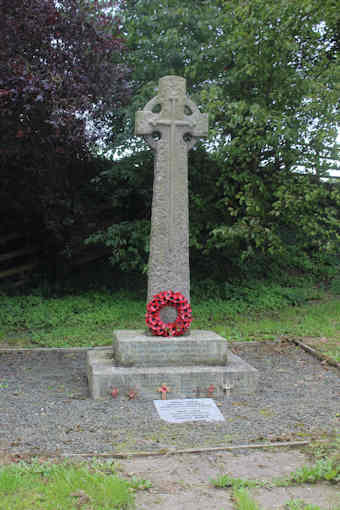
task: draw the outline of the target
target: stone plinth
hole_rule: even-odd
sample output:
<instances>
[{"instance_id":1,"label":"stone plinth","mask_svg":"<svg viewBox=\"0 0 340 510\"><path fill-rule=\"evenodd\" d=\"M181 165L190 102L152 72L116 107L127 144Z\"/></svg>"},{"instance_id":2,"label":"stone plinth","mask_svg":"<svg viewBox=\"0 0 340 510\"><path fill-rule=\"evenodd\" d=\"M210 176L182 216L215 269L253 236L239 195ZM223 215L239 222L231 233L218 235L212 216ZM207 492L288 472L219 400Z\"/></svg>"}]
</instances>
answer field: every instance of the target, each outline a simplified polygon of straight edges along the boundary
<instances>
[{"instance_id":1,"label":"stone plinth","mask_svg":"<svg viewBox=\"0 0 340 510\"><path fill-rule=\"evenodd\" d=\"M201 365L222 366L226 364L227 360L227 341L223 338L212 331L194 330L187 336L171 337L166 338L157 336L151 336L140 330L114 330L113 351L114 360L122 367L137 366L182 366Z\"/></svg>"},{"instance_id":2,"label":"stone plinth","mask_svg":"<svg viewBox=\"0 0 340 510\"><path fill-rule=\"evenodd\" d=\"M157 341L168 350L161 354L160 350L149 342L155 339L136 331L136 337L131 336L131 331L120 330L115 332L115 338L120 337L119 345L115 340L115 355L117 355L117 345L119 355L127 360L133 355L138 361L138 366L123 366L113 356L112 348L87 351L87 370L90 394L95 399L112 398L111 393L114 388L118 389L120 397L133 390L139 399L160 399L159 387L164 383L169 389L167 399L182 398L196 398L203 397L218 398L230 392L245 393L252 393L257 389L258 371L237 356L224 349L228 345L226 340L218 335L205 331L193 330L189 337L180 337L183 343L179 346L173 343L174 339L163 339ZM225 365L207 364L206 360L194 365L184 365L184 355L188 361L190 351L194 357L194 347L200 341L200 337L207 346L224 346L220 353L223 358L227 356L227 361ZM182 357L177 364L173 360L180 358L176 352L177 347L182 350ZM173 361L172 365L164 364L166 356ZM216 351L213 356L209 353L212 360L216 363L217 357ZM152 360L153 356L160 361L156 365ZM144 352L141 346L148 346ZM144 335L143 342L138 338Z\"/></svg>"}]
</instances>

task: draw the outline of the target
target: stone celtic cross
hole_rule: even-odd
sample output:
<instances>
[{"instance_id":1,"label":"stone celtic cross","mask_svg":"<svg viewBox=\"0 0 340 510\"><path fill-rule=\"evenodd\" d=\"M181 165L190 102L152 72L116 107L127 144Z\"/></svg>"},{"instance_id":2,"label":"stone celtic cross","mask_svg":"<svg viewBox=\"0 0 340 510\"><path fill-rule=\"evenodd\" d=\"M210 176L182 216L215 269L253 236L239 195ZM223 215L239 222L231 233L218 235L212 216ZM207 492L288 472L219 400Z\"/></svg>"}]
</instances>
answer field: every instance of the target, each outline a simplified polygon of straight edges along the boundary
<instances>
[{"instance_id":1,"label":"stone celtic cross","mask_svg":"<svg viewBox=\"0 0 340 510\"><path fill-rule=\"evenodd\" d=\"M148 102L144 109L136 113L135 128L135 133L144 137L147 142L155 151L154 180L152 210L149 263L148 268L148 301L158 292L168 290L179 291L190 301L189 238L188 197L188 152L194 145L200 137L207 136L208 130L208 115L200 113L197 107L186 95L186 79L176 76L167 76L159 79L159 90L158 95Z\"/></svg>"}]
</instances>

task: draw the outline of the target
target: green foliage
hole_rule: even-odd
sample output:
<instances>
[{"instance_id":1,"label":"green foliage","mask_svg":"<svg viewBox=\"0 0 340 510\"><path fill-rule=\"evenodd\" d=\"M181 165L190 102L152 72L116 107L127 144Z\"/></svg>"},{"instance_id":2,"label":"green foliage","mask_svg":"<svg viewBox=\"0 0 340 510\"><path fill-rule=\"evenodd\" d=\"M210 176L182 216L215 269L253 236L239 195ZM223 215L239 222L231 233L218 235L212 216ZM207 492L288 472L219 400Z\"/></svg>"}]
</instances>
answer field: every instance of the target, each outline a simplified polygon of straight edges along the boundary
<instances>
[{"instance_id":1,"label":"green foliage","mask_svg":"<svg viewBox=\"0 0 340 510\"><path fill-rule=\"evenodd\" d=\"M138 269L145 273L147 268L147 257L149 242L150 226L150 222L146 220L136 220L131 222L125 221L110 226L104 231L95 233L88 238L87 243L96 243L101 242L112 249L112 253L110 260L113 265L118 265L122 271L133 271Z\"/></svg>"},{"instance_id":2,"label":"green foliage","mask_svg":"<svg viewBox=\"0 0 340 510\"><path fill-rule=\"evenodd\" d=\"M132 476L129 480L129 484L132 489L137 490L147 490L151 488L152 487L152 483L148 480L142 479L140 479L134 476Z\"/></svg>"},{"instance_id":3,"label":"green foliage","mask_svg":"<svg viewBox=\"0 0 340 510\"><path fill-rule=\"evenodd\" d=\"M190 249L192 275L198 279L208 277L220 282L221 272L235 281L235 277L240 279L269 277L281 281L291 279L291 275L300 271L308 278L320 277L331 279L337 272L337 259L335 255L339 249L338 216L340 201L340 190L324 183L320 183L310 177L293 174L277 177L267 184L266 196L258 199L266 202L266 212L247 219L243 214L249 214L244 210L233 217L224 206L223 190L215 183L224 168L200 147L189 154L190 178ZM151 207L153 167L149 152L139 152L120 161L100 175L98 187L116 190L112 196L114 215L119 221L104 231L97 232L87 240L91 243L102 243L112 248L111 262L124 271L136 270L144 273L147 265ZM229 203L238 208L244 200L235 188L235 182L225 174L225 184L230 190Z\"/></svg>"},{"instance_id":4,"label":"green foliage","mask_svg":"<svg viewBox=\"0 0 340 510\"><path fill-rule=\"evenodd\" d=\"M60 509L71 510L78 506L89 505L102 510L127 510L133 507L134 497L130 490L130 483L119 478L104 464L93 463L88 466L84 464L55 464L48 462L40 462L36 460L30 464L22 463L0 467L0 510L29 510L33 508L44 510Z\"/></svg>"},{"instance_id":5,"label":"green foliage","mask_svg":"<svg viewBox=\"0 0 340 510\"><path fill-rule=\"evenodd\" d=\"M337 159L335 140L337 135L340 70L337 55L339 48L339 11L334 0L289 2L282 0L223 1L219 0L125 0L116 7L116 18L110 17L107 7L113 3L83 2L77 16L68 17L75 5L62 15L51 0L40 10L40 0L20 8L19 2L7 2L3 29L11 35L1 62L4 71L0 77L0 100L7 111L1 128L9 143L0 154L2 158L3 185L0 191L3 214L9 215L43 245L45 253L53 254L63 249L72 258L72 242L81 232L88 236L87 226L93 219L99 231L89 237L88 242L104 244L112 249L111 262L122 270L146 272L153 175L153 157L143 141L133 136L135 112L156 94L159 77L177 73L187 79L188 93L210 116L210 139L190 151L190 243L192 274L220 281L222 275L240 279L270 277L277 280L287 272L333 278L340 249L340 189L338 184L322 182L329 159ZM111 144L102 149L120 150L125 157L115 162L92 158L84 120L79 118L80 111L112 127L107 136ZM111 205L111 217L100 228L103 200ZM131 70L132 99L129 105L125 78L127 69ZM41 44L56 33L69 44ZM36 24L41 21L33 39L27 37L26 24ZM12 24L11 12L21 16L22 23ZM13 55L23 63L8 69ZM55 72L68 77L66 81L55 78ZM309 176L300 174L301 166L311 172ZM92 136L100 136L101 130L93 129ZM94 50L84 52L82 44ZM18 93L11 100L15 84ZM73 58L59 58L65 54Z\"/></svg>"},{"instance_id":6,"label":"green foliage","mask_svg":"<svg viewBox=\"0 0 340 510\"><path fill-rule=\"evenodd\" d=\"M337 457L321 459L311 466L304 466L289 475L288 482L291 483L301 484L304 483L311 483L313 484L323 480L335 483L340 483L340 463Z\"/></svg>"},{"instance_id":7,"label":"green foliage","mask_svg":"<svg viewBox=\"0 0 340 510\"><path fill-rule=\"evenodd\" d=\"M334 294L336 294L340 295L340 272L335 275L331 282L330 289Z\"/></svg>"},{"instance_id":8,"label":"green foliage","mask_svg":"<svg viewBox=\"0 0 340 510\"><path fill-rule=\"evenodd\" d=\"M325 173L326 157L336 158L335 145L339 115L336 109L340 71L337 59L339 14L332 0L327 0L322 5L316 0L297 2L255 0L251 2L192 1L188 0L128 0L122 3L121 11L128 49L125 60L132 72L135 93L132 102L124 112L126 130L120 134L122 147L135 151L146 145L133 137L134 115L156 92L159 77L169 74L177 74L186 77L190 96L210 115L210 140L190 153L190 243L193 272L219 280L221 273L236 275L241 278L270 276L276 278L284 271L302 271L307 275L332 277L340 248L339 225L340 188L336 185L319 181ZM150 210L141 206L136 218L124 218L103 239L111 239L115 249L114 262L144 270L147 253L142 241L144 229L138 221L150 221ZM141 189L147 198L147 206L151 207L150 151L143 151L121 161L122 172L129 176L134 171L133 158L140 158L136 170L136 187L130 191L133 198ZM121 234L134 250L128 263L123 259L130 254L125 249L117 250ZM147 165L147 179L142 182L140 171L144 158ZM310 176L298 174L300 164L310 171ZM130 233L134 226L139 233L133 240ZM133 186L133 178L128 181Z\"/></svg>"},{"instance_id":9,"label":"green foliage","mask_svg":"<svg viewBox=\"0 0 340 510\"><path fill-rule=\"evenodd\" d=\"M226 474L224 474L216 479L212 479L211 482L214 487L221 488L229 488L239 489L252 488L262 486L265 484L263 482L259 482L255 480L247 480L240 478L234 478Z\"/></svg>"},{"instance_id":10,"label":"green foliage","mask_svg":"<svg viewBox=\"0 0 340 510\"><path fill-rule=\"evenodd\" d=\"M255 305L257 310L263 310L278 309L283 303L291 305L297 305L302 304L311 299L316 299L320 292L312 282L304 281L298 279L291 281L288 285L262 280L250 280L237 284L236 282L228 281L218 283L211 279L205 279L194 282L192 290L193 299L199 299L203 294L207 300L225 300L231 303L237 303L245 309L250 306Z\"/></svg>"},{"instance_id":11,"label":"green foliage","mask_svg":"<svg viewBox=\"0 0 340 510\"><path fill-rule=\"evenodd\" d=\"M340 363L340 347L339 347L334 350L336 351L325 351L325 354L330 357L331 357L338 363Z\"/></svg>"},{"instance_id":12,"label":"green foliage","mask_svg":"<svg viewBox=\"0 0 340 510\"><path fill-rule=\"evenodd\" d=\"M87 238L86 244L103 244L112 250L110 262L124 272L137 271L141 273L145 272L147 264L149 242L153 173L153 164L151 152L140 152L124 158L108 167L98 175L94 182L99 196L108 196L112 205L112 215L116 222L104 230L95 232Z\"/></svg>"},{"instance_id":13,"label":"green foliage","mask_svg":"<svg viewBox=\"0 0 340 510\"><path fill-rule=\"evenodd\" d=\"M293 499L295 500L291 500L286 503L286 509L289 510L322 510L319 506L311 504L305 504L303 500L299 499Z\"/></svg>"}]
</instances>

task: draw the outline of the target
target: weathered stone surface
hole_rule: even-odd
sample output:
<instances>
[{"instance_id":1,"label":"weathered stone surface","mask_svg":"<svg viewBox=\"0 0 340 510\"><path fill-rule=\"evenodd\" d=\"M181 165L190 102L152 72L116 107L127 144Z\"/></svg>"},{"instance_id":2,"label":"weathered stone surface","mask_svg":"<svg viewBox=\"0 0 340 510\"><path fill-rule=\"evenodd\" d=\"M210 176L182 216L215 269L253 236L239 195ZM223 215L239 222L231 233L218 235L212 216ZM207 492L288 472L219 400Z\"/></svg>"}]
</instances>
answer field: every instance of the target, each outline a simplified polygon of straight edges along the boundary
<instances>
[{"instance_id":1,"label":"weathered stone surface","mask_svg":"<svg viewBox=\"0 0 340 510\"><path fill-rule=\"evenodd\" d=\"M212 331L196 330L192 330L190 336L183 336L167 338L147 335L141 330L114 330L113 348L114 358L117 363L122 366L177 366L200 365L223 366L227 363L228 343L224 338Z\"/></svg>"},{"instance_id":2,"label":"weathered stone surface","mask_svg":"<svg viewBox=\"0 0 340 510\"><path fill-rule=\"evenodd\" d=\"M188 219L188 171L187 154L199 138L207 135L208 129L208 119L207 114L201 114L196 106L186 95L186 84L185 79L177 76L167 76L160 79L158 95L146 104L144 109L136 113L135 131L137 135L142 135L155 151L155 165L150 242L150 253L148 271L148 301L160 291L169 290L179 291L190 301L189 248L188 243L189 232Z\"/></svg>"},{"instance_id":3,"label":"weathered stone surface","mask_svg":"<svg viewBox=\"0 0 340 510\"><path fill-rule=\"evenodd\" d=\"M180 398L198 398L203 397L218 398L231 391L248 394L256 391L258 379L258 371L232 353L228 352L228 363L224 366L184 366L124 367L115 365L112 358L112 349L87 351L87 365L90 396L94 399L111 398L112 389L117 388L121 396L132 390L136 392L137 398L146 399L160 399L159 388L164 383L170 390L167 395L167 399ZM208 391L213 387L214 391Z\"/></svg>"},{"instance_id":4,"label":"weathered stone surface","mask_svg":"<svg viewBox=\"0 0 340 510\"><path fill-rule=\"evenodd\" d=\"M238 392L255 392L259 372L228 351L226 340L213 332L195 330L186 336L166 338L147 335L140 331L119 331L114 332L113 349L88 351L87 364L88 378L91 397L95 399L109 397L113 388L117 388L121 395L133 390L142 399L159 399L159 388L164 384L170 389L167 395L169 399L206 397L217 398L234 389ZM186 95L185 79L175 76L166 76L159 81L159 94L149 102L142 111L137 112L135 130L137 135L143 136L155 151L155 164L148 276L148 303L156 293L169 290L181 292L190 303L188 191L188 152L200 137L208 135L208 119ZM161 310L161 321L172 322L173 308L166 307Z\"/></svg>"}]
</instances>

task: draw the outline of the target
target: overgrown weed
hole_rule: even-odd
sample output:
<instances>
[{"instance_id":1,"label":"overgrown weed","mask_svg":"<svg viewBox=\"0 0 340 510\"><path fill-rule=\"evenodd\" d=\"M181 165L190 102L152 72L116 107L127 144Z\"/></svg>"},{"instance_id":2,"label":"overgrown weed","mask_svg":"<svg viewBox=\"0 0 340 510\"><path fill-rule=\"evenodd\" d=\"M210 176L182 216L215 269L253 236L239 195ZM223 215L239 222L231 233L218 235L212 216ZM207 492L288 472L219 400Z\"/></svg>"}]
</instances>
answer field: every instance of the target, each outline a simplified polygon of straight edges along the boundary
<instances>
[{"instance_id":1,"label":"overgrown weed","mask_svg":"<svg viewBox=\"0 0 340 510\"><path fill-rule=\"evenodd\" d=\"M245 488L238 488L233 491L233 499L236 505L236 510L262 510L257 504L250 496L248 492Z\"/></svg>"}]
</instances>

